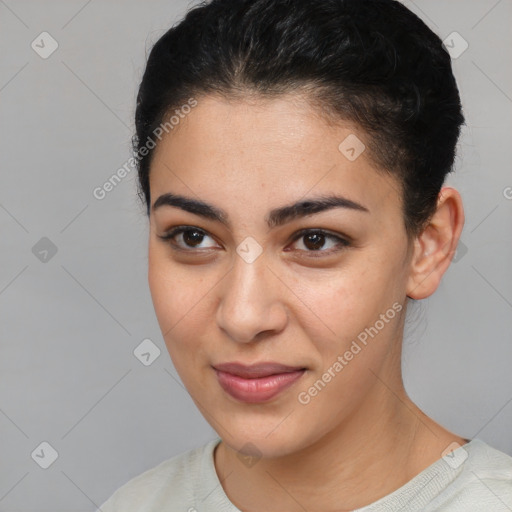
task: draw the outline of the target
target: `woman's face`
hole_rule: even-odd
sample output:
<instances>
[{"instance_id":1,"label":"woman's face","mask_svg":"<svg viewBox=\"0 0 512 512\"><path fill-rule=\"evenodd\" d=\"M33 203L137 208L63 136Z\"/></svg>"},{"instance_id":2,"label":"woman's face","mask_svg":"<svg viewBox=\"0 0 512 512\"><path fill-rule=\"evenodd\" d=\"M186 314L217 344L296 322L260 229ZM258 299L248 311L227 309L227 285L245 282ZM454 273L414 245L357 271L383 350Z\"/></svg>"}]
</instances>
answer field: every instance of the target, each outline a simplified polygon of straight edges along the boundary
<instances>
[{"instance_id":1,"label":"woman's face","mask_svg":"<svg viewBox=\"0 0 512 512\"><path fill-rule=\"evenodd\" d=\"M150 214L149 283L157 318L175 368L199 409L228 446L238 450L250 441L266 457L293 453L312 445L324 436L342 429L371 428L373 415L382 414L382 382L389 384L400 382L400 349L410 264L398 182L374 168L362 146L363 135L348 124L329 125L298 95L269 100L222 100L211 96L198 99L198 104L157 146L151 167L150 186L152 204L160 203ZM228 362L249 366L261 363L277 363L290 368L261 367L252 372L226 367L224 373L215 369ZM311 203L329 197L345 198L330 207L290 207L307 201ZM187 230L173 234L170 230L183 225ZM176 201L177 195L190 201Z\"/></svg>"}]
</instances>

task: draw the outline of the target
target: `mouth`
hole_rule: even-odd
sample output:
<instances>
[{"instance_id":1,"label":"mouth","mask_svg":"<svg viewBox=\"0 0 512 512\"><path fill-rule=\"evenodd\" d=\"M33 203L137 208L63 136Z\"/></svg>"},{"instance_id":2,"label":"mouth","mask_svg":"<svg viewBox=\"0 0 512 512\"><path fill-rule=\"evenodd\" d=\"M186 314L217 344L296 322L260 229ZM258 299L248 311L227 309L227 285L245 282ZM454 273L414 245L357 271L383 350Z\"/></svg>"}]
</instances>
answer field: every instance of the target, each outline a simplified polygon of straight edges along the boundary
<instances>
[{"instance_id":1,"label":"mouth","mask_svg":"<svg viewBox=\"0 0 512 512\"><path fill-rule=\"evenodd\" d=\"M298 381L307 369L303 367L294 367L272 362L270 363L262 363L251 365L245 365L238 363L224 363L213 366L217 376L218 381L222 389L232 397L239 401L249 403L256 403L265 402L275 397L290 387Z\"/></svg>"}]
</instances>

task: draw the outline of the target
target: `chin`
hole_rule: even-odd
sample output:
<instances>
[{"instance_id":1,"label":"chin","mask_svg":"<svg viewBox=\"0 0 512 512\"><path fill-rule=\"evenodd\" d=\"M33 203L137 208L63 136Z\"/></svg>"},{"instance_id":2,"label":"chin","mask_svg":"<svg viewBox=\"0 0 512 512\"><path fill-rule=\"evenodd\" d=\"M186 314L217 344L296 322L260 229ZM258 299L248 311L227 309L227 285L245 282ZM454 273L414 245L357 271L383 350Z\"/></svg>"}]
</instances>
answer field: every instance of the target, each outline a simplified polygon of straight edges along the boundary
<instances>
[{"instance_id":1,"label":"chin","mask_svg":"<svg viewBox=\"0 0 512 512\"><path fill-rule=\"evenodd\" d=\"M308 446L311 435L304 431L304 422L293 421L291 417L284 420L286 413L278 418L274 416L268 419L254 418L245 418L239 421L231 421L225 425L226 431L218 433L224 443L233 450L252 457L276 458L292 454Z\"/></svg>"}]
</instances>

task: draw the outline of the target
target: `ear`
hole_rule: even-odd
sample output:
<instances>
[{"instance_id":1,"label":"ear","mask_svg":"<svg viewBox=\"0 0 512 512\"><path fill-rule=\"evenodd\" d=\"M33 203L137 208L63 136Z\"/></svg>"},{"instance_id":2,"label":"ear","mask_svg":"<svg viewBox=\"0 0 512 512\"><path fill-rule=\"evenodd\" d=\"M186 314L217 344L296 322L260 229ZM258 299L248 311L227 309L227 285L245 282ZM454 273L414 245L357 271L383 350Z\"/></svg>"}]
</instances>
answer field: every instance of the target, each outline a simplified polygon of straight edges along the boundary
<instances>
[{"instance_id":1,"label":"ear","mask_svg":"<svg viewBox=\"0 0 512 512\"><path fill-rule=\"evenodd\" d=\"M464 224L464 211L461 197L458 191L450 187L443 187L439 193L436 210L426 227L414 242L414 248L410 266L410 272L407 284L407 296L414 299L422 299L430 296L438 287L442 277L449 266L456 251L457 246Z\"/></svg>"}]
</instances>

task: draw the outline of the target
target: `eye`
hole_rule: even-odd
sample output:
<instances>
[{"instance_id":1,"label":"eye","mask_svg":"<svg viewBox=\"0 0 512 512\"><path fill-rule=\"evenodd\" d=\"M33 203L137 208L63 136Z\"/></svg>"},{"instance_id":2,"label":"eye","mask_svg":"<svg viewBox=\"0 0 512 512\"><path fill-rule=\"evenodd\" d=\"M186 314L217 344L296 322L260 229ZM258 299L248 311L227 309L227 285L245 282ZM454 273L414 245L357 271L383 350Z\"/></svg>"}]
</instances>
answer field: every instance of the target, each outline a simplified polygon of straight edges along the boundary
<instances>
[{"instance_id":1,"label":"eye","mask_svg":"<svg viewBox=\"0 0 512 512\"><path fill-rule=\"evenodd\" d=\"M162 235L156 235L161 239L167 242L178 250L189 251L196 249L209 249L213 248L217 245L215 242L210 244L202 245L207 238L213 239L202 229L191 226L179 226Z\"/></svg>"},{"instance_id":2,"label":"eye","mask_svg":"<svg viewBox=\"0 0 512 512\"><path fill-rule=\"evenodd\" d=\"M297 250L309 253L308 256L316 256L318 255L313 253L321 253L317 256L334 253L344 249L346 247L350 246L350 242L342 237L335 235L319 229L304 229L295 234L293 241L295 242L299 241L303 248Z\"/></svg>"},{"instance_id":3,"label":"eye","mask_svg":"<svg viewBox=\"0 0 512 512\"><path fill-rule=\"evenodd\" d=\"M340 251L349 246L350 242L344 238L320 229L304 229L294 234L293 243L300 241L298 251L308 253L308 255L313 257L329 255ZM210 235L205 231L199 228L192 226L177 226L163 235L156 235L162 240L171 245L173 249L188 252L194 252L194 250L210 249L219 247ZM213 241L208 243L208 239Z\"/></svg>"}]
</instances>

